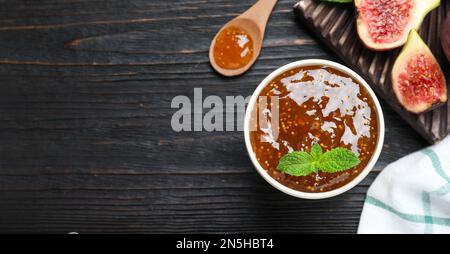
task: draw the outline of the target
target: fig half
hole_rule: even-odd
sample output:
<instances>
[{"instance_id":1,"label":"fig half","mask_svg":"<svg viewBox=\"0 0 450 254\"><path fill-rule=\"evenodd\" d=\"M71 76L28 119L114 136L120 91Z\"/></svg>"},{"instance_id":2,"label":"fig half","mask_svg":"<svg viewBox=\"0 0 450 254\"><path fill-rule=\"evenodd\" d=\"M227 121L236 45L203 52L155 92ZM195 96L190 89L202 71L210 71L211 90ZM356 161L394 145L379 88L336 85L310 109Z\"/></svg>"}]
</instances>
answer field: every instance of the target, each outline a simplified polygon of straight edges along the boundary
<instances>
[{"instance_id":1,"label":"fig half","mask_svg":"<svg viewBox=\"0 0 450 254\"><path fill-rule=\"evenodd\" d=\"M401 46L406 43L409 32L413 29L418 30L425 16L433 9L440 5L440 0L354 0L358 15L356 23L359 36L363 43L369 48L378 51L383 51L393 49Z\"/></svg>"},{"instance_id":2,"label":"fig half","mask_svg":"<svg viewBox=\"0 0 450 254\"><path fill-rule=\"evenodd\" d=\"M445 77L436 59L416 30L412 30L408 37L407 42L394 64L391 75L393 89L396 96L400 103L407 111L418 114L429 110L447 101L447 90Z\"/></svg>"}]
</instances>

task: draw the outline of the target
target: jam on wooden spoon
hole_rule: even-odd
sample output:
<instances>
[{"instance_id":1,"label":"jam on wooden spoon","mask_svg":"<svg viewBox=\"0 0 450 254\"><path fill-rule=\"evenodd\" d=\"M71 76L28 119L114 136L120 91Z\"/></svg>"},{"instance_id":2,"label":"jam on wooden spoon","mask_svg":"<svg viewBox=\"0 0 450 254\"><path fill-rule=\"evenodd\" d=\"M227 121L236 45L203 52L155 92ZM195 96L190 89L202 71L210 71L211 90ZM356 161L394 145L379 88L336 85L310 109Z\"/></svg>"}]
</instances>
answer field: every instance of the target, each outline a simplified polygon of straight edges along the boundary
<instances>
[{"instance_id":1,"label":"jam on wooden spoon","mask_svg":"<svg viewBox=\"0 0 450 254\"><path fill-rule=\"evenodd\" d=\"M225 76L236 76L245 72L253 65L260 53L266 25L270 15L278 0L260 0L243 14L230 21L222 27L213 40L210 47L209 58L212 66L216 71Z\"/></svg>"}]
</instances>

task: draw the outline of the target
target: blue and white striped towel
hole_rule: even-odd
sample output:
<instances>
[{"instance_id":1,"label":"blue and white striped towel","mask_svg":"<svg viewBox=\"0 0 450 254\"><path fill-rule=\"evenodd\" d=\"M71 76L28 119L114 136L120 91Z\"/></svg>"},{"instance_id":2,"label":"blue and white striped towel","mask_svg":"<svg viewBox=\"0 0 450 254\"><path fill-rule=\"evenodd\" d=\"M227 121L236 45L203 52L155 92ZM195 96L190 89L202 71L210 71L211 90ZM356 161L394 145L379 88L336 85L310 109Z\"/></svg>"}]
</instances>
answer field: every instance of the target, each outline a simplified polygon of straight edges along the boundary
<instances>
[{"instance_id":1,"label":"blue and white striped towel","mask_svg":"<svg viewBox=\"0 0 450 254\"><path fill-rule=\"evenodd\" d=\"M380 174L369 189L360 220L358 233L438 233L450 233L450 136L438 144L407 156L387 166Z\"/></svg>"}]
</instances>

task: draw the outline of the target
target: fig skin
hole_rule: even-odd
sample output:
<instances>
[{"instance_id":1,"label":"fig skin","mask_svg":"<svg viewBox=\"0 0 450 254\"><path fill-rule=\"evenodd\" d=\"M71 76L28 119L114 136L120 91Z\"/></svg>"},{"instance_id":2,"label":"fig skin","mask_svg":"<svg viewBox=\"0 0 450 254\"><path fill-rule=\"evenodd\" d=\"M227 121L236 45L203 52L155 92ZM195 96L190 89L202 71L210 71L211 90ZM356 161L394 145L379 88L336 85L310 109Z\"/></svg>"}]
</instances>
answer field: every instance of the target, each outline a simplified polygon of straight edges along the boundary
<instances>
[{"instance_id":1,"label":"fig skin","mask_svg":"<svg viewBox=\"0 0 450 254\"><path fill-rule=\"evenodd\" d=\"M419 29L421 25L423 20L430 11L436 8L440 5L440 0L411 0L415 3L412 10L410 20L399 39L393 42L379 43L373 41L369 33L368 25L364 20L360 12L360 6L367 0L355 0L354 3L358 14L356 22L357 33L358 33L360 39L366 47L372 50L377 51L385 51L394 49L403 46L406 42L410 31L414 29L417 30Z\"/></svg>"},{"instance_id":2,"label":"fig skin","mask_svg":"<svg viewBox=\"0 0 450 254\"><path fill-rule=\"evenodd\" d=\"M444 51L447 57L448 61L450 61L450 11L448 14L447 12L447 17L442 25L441 38L441 44Z\"/></svg>"},{"instance_id":3,"label":"fig skin","mask_svg":"<svg viewBox=\"0 0 450 254\"><path fill-rule=\"evenodd\" d=\"M400 104L408 111L412 113L419 114L429 111L442 105L447 101L447 90L445 76L442 71L436 59L428 47L417 32L416 30L412 30L408 36L408 40L406 44L397 58L394 64L391 74L392 87L395 94ZM406 70L410 59L419 54L424 54L431 58L437 65L438 70L437 71L441 73L442 78L441 82L443 85L443 90L439 97L432 102L427 102L423 101L415 104L408 103L405 97L400 90L399 79L400 74Z\"/></svg>"}]
</instances>

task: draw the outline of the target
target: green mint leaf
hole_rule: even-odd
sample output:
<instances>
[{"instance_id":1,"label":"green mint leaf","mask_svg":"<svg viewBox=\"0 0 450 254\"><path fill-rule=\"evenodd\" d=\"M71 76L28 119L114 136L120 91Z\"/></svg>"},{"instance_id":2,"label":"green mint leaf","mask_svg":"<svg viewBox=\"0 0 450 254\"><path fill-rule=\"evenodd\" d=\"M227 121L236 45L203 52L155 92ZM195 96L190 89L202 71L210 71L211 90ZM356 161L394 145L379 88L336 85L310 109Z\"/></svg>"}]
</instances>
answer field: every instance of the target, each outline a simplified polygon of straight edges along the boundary
<instances>
[{"instance_id":1,"label":"green mint leaf","mask_svg":"<svg viewBox=\"0 0 450 254\"><path fill-rule=\"evenodd\" d=\"M280 171L293 176L304 176L308 175L317 171L316 164L313 159L311 155L306 152L297 151L297 152L288 153L281 158L277 167Z\"/></svg>"},{"instance_id":2,"label":"green mint leaf","mask_svg":"<svg viewBox=\"0 0 450 254\"><path fill-rule=\"evenodd\" d=\"M320 160L320 158L323 153L322 149L320 145L316 143L317 144L313 144L311 148L311 152L310 153L314 161L316 161L316 162Z\"/></svg>"},{"instance_id":3,"label":"green mint leaf","mask_svg":"<svg viewBox=\"0 0 450 254\"><path fill-rule=\"evenodd\" d=\"M344 3L350 3L354 1L352 0L320 0L323 2L329 2Z\"/></svg>"},{"instance_id":4,"label":"green mint leaf","mask_svg":"<svg viewBox=\"0 0 450 254\"><path fill-rule=\"evenodd\" d=\"M321 156L321 160L319 164L319 167L321 171L329 173L334 173L344 171L349 169L359 164L360 161L356 154L350 150L345 148L335 148L325 153Z\"/></svg>"},{"instance_id":5,"label":"green mint leaf","mask_svg":"<svg viewBox=\"0 0 450 254\"><path fill-rule=\"evenodd\" d=\"M345 148L335 148L324 153L320 145L318 144L312 145L310 153L299 151L286 154L280 160L277 169L287 174L294 176L305 176L320 171L328 173L334 173L344 171L356 166L360 163L358 156L350 150Z\"/></svg>"}]
</instances>

